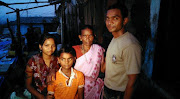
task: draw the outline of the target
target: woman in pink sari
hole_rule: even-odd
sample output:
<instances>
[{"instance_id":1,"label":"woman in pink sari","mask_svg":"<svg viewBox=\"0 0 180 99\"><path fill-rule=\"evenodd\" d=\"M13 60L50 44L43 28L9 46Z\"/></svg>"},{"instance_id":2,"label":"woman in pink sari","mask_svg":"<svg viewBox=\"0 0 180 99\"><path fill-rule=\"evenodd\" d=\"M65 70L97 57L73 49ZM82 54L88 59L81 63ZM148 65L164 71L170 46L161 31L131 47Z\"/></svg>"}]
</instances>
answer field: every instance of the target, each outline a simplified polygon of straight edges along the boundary
<instances>
[{"instance_id":1,"label":"woman in pink sari","mask_svg":"<svg viewBox=\"0 0 180 99\"><path fill-rule=\"evenodd\" d=\"M81 35L79 35L79 38L82 43L81 45L76 45L72 47L76 50L76 57L77 55L76 63L74 68L82 72L85 76L85 81L84 94L84 98L87 99L100 99L104 84L103 80L99 78L98 77L100 70L102 71L100 72L104 72L105 68L104 63L104 52L105 50L101 46L97 44L93 44L94 37L93 28L89 25L85 25L81 30Z\"/></svg>"}]
</instances>

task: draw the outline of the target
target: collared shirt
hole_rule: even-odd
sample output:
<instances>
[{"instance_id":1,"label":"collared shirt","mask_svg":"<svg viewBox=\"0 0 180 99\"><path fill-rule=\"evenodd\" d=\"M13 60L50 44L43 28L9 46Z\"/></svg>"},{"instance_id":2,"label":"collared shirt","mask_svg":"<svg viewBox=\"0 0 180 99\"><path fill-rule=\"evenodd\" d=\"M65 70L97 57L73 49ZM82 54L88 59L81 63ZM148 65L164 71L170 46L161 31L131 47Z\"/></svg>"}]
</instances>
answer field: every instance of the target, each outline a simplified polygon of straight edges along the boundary
<instances>
[{"instance_id":1,"label":"collared shirt","mask_svg":"<svg viewBox=\"0 0 180 99\"><path fill-rule=\"evenodd\" d=\"M54 94L55 98L64 99L73 99L78 97L77 94L78 87L79 88L85 87L84 86L84 77L83 73L72 68L71 69L71 76L69 77L64 74L61 70L61 67L58 72L56 74L56 80L54 80L52 84L48 85L48 94Z\"/></svg>"}]
</instances>

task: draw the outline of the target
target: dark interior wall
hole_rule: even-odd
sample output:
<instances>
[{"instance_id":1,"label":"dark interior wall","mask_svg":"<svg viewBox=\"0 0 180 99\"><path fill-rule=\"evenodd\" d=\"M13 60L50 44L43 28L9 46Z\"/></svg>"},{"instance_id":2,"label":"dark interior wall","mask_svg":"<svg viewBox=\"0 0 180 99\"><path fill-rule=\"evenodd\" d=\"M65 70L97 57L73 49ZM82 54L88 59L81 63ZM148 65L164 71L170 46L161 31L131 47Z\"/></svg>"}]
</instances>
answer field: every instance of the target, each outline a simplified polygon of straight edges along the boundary
<instances>
[{"instance_id":1,"label":"dark interior wall","mask_svg":"<svg viewBox=\"0 0 180 99\"><path fill-rule=\"evenodd\" d=\"M179 71L178 66L179 68L179 57L178 59L179 51L180 51L178 45L179 38L178 35L178 28L176 23L179 19L178 20L177 6L177 0L161 0L160 14L159 17L159 24L157 36L155 51L154 64L154 66L152 78L155 80L175 81L177 81L180 76L178 73Z\"/></svg>"},{"instance_id":2,"label":"dark interior wall","mask_svg":"<svg viewBox=\"0 0 180 99\"><path fill-rule=\"evenodd\" d=\"M96 0L91 0L87 3L91 3L96 7L93 14L91 11L87 10L88 11L86 15L84 11L87 9L83 9L89 5L85 3L83 6L83 4L78 6L77 7L76 11L80 13L76 13L81 23L90 22L89 24L90 24L94 25L97 30L97 36L99 43L102 43L103 47L107 47L112 37L111 33L108 33L105 24L103 20L103 16L106 11L104 11L104 13L102 13L102 11L107 9L101 7L106 7L112 4L117 2L126 4L130 12L130 15L131 21L129 26L133 26L134 29L129 32L131 32L135 35L140 42L142 46L143 50L142 54L143 58L141 59L143 59L142 64L144 60L144 59L146 43L147 39L150 38L150 22L149 24L150 16L150 1L152 0L105 0L101 2ZM150 53L156 55L154 56L153 75L153 79L174 79L178 76L173 76L176 74L172 73L173 71L178 72L176 68L175 70L173 69L177 67L178 58L175 58L175 56L178 57L176 53L179 51L178 48L177 44L178 36L176 35L178 31L177 32L177 28L174 29L175 25L174 25L178 17L177 16L174 12L176 12L176 7L178 3L174 0L161 0L159 20L159 25L156 37L156 41L155 42L156 44L155 49L155 53ZM75 33L75 31L74 31L70 33L72 33L77 34L72 36L74 37L79 33ZM171 38L176 38L171 41L168 40ZM76 41L77 43L79 39L76 37ZM78 22L76 26L80 26ZM85 17L88 17L87 20L85 20ZM163 75L168 74L167 77ZM93 15L91 16L85 16L87 15ZM91 9L91 7L87 7L90 8Z\"/></svg>"},{"instance_id":3,"label":"dark interior wall","mask_svg":"<svg viewBox=\"0 0 180 99\"><path fill-rule=\"evenodd\" d=\"M133 33L137 38L139 41L141 45L143 50L141 51L143 51L142 54L143 58L142 58L144 61L144 56L145 52L146 44L147 39L150 37L150 22L149 24L150 16L150 5L149 0L135 0L134 5L133 3L130 11L131 13L131 22L134 28L135 28L135 32L134 30Z\"/></svg>"}]
</instances>

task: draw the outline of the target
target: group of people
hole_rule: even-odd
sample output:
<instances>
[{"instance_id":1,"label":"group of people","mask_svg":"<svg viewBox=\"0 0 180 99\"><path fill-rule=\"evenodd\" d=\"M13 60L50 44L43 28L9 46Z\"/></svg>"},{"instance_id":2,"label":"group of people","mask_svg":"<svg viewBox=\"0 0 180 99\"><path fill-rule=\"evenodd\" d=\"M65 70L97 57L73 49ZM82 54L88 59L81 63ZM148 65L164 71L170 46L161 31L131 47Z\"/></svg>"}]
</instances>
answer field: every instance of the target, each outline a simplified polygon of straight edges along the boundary
<instances>
[{"instance_id":1,"label":"group of people","mask_svg":"<svg viewBox=\"0 0 180 99\"><path fill-rule=\"evenodd\" d=\"M53 55L56 49L56 42L52 34L48 34L42 35L39 44L40 53L31 57L28 62L25 70L26 74L26 86L28 90L32 95L32 98L42 99L46 98L47 99L83 99L120 99L131 99L133 93L134 87L135 82L140 71L141 65L141 47L138 41L132 34L125 30L125 26L128 21L128 9L123 5L116 4L109 7L106 14L106 21L105 21L108 31L112 33L113 37L108 47L107 52L104 48L97 44L92 44L95 36L92 26L88 25L83 26L80 33L79 38L82 43L83 44L71 46L64 46L58 51L57 56ZM98 77L100 72L105 73L104 79ZM107 56L104 56L105 51Z\"/></svg>"}]
</instances>

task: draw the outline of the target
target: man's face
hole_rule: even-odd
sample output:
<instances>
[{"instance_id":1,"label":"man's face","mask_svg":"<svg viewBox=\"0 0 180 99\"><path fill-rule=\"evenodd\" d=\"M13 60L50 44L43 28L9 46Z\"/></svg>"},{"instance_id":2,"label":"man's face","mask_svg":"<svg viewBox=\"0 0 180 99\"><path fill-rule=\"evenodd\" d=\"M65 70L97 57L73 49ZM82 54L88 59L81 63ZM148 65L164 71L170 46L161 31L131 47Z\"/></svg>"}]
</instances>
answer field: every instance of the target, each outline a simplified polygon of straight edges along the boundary
<instances>
[{"instance_id":1,"label":"man's face","mask_svg":"<svg viewBox=\"0 0 180 99\"><path fill-rule=\"evenodd\" d=\"M123 18L121 14L121 11L118 9L111 9L107 11L106 18L106 26L109 32L117 32L121 30L125 24L123 24Z\"/></svg>"}]
</instances>

